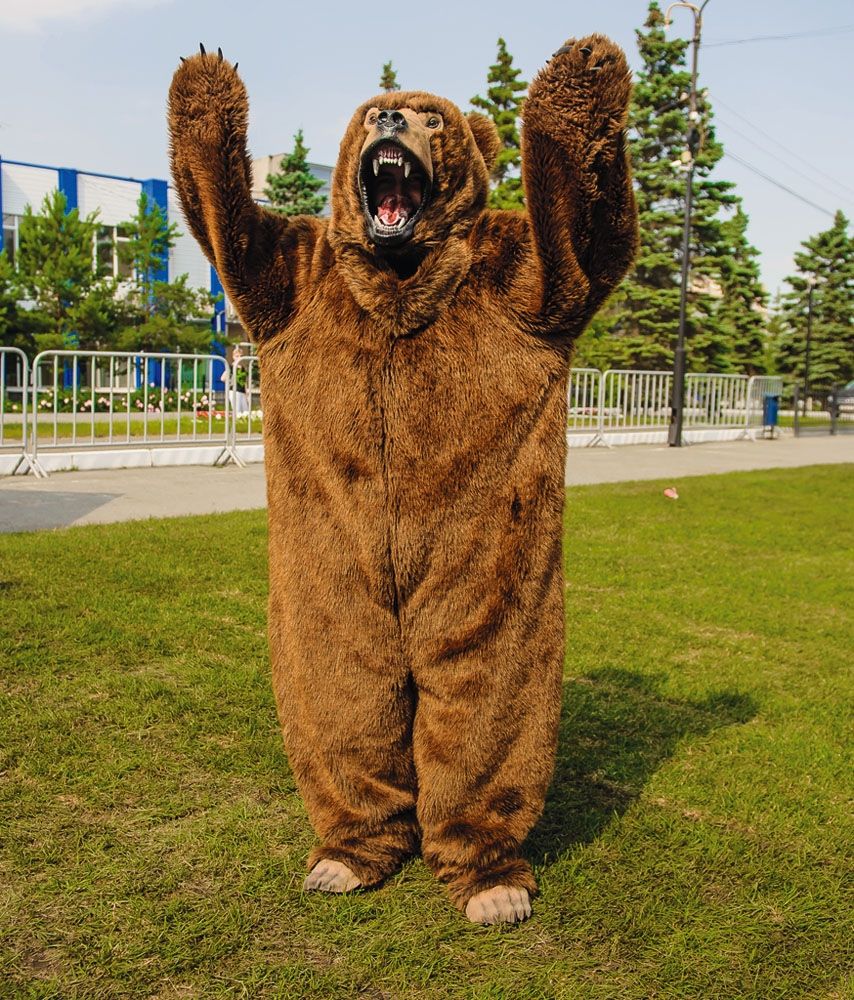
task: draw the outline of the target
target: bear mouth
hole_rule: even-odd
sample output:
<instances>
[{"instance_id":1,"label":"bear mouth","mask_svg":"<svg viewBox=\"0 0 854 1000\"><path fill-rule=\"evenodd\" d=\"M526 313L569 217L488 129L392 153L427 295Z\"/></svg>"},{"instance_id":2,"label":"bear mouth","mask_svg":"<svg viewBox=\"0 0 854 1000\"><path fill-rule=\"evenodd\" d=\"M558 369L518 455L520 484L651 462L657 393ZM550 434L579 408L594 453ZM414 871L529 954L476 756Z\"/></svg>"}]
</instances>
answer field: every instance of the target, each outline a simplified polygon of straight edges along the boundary
<instances>
[{"instance_id":1,"label":"bear mouth","mask_svg":"<svg viewBox=\"0 0 854 1000\"><path fill-rule=\"evenodd\" d=\"M431 187L427 171L416 156L401 143L392 139L381 138L363 153L360 169L360 192L369 240L378 246L395 247L408 242L414 234L416 224L424 211L429 199Z\"/></svg>"}]
</instances>

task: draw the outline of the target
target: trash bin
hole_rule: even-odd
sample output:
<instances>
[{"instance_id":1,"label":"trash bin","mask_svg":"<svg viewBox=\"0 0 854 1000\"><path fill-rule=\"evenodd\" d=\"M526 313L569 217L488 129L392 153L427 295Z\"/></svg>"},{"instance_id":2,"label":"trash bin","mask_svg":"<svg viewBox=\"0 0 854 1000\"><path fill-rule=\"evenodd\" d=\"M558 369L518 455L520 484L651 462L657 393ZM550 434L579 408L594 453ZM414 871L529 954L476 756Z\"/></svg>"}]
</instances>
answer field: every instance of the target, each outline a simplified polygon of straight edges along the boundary
<instances>
[{"instance_id":1,"label":"trash bin","mask_svg":"<svg viewBox=\"0 0 854 1000\"><path fill-rule=\"evenodd\" d=\"M770 436L774 438L774 428L778 426L779 418L779 408L780 396L775 394L765 394L763 397L763 434L770 431Z\"/></svg>"}]
</instances>

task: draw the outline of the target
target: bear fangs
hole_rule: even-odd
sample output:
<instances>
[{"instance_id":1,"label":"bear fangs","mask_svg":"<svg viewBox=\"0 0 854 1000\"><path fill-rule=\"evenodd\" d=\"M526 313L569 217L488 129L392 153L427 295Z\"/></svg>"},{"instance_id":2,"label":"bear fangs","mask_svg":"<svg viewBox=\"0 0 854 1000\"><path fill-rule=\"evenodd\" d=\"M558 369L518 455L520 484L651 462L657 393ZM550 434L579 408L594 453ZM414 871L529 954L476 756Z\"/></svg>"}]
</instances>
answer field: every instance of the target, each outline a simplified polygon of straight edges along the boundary
<instances>
[{"instance_id":1,"label":"bear fangs","mask_svg":"<svg viewBox=\"0 0 854 1000\"><path fill-rule=\"evenodd\" d=\"M387 162L398 167L401 167L401 157L394 160L386 158L378 157L374 157L372 161L374 176L378 176L381 162ZM405 179L409 177L412 167L412 162L407 159L402 162Z\"/></svg>"}]
</instances>

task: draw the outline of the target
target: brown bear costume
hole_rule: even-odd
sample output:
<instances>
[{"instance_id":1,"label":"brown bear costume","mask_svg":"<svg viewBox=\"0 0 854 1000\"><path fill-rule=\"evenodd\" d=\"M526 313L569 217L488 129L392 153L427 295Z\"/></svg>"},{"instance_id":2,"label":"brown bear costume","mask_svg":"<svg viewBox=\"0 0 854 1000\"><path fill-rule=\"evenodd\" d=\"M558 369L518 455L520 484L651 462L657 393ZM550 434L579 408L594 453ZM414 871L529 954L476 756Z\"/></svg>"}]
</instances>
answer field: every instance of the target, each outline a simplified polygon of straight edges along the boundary
<instances>
[{"instance_id":1,"label":"brown bear costume","mask_svg":"<svg viewBox=\"0 0 854 1000\"><path fill-rule=\"evenodd\" d=\"M341 889L377 884L418 851L461 908L483 891L504 886L510 907L467 912L484 921L522 919L537 884L519 849L541 812L554 765L564 657L562 550L567 380L572 343L630 265L636 248L636 212L623 139L630 80L623 53L603 36L564 44L533 83L524 107L523 174L528 214L487 210L488 180L500 143L492 123L425 92L388 93L371 99L356 112L344 137L334 175L331 218L282 217L253 203L246 145L248 102L235 65L205 51L185 61L173 77L169 108L174 178L188 222L258 347L262 376L269 519L270 637L274 688L288 757L320 842L308 863L333 862L352 876L346 883L316 880L309 888Z\"/></svg>"}]
</instances>

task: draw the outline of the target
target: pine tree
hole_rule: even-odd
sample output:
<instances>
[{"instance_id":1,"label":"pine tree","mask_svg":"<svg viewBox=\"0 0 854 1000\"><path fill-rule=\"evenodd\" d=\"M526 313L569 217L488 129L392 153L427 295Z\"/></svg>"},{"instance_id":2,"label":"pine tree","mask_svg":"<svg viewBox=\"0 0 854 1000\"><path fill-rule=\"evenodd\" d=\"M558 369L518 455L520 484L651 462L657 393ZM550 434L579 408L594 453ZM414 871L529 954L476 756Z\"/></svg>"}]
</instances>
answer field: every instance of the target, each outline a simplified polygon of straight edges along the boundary
<instances>
[{"instance_id":1,"label":"pine tree","mask_svg":"<svg viewBox=\"0 0 854 1000\"><path fill-rule=\"evenodd\" d=\"M381 89L385 92L393 92L401 89L397 79L397 75L392 65L392 60L383 64L382 72L379 84Z\"/></svg>"},{"instance_id":2,"label":"pine tree","mask_svg":"<svg viewBox=\"0 0 854 1000\"><path fill-rule=\"evenodd\" d=\"M844 384L854 378L854 240L849 230L849 221L842 212L838 211L830 228L806 240L801 244L804 249L793 256L799 272L785 279L791 290L783 296L774 325L776 331L775 356L779 371L795 375L802 383L805 376L806 342L810 280L814 281L809 379L810 388L826 392L835 384Z\"/></svg>"},{"instance_id":3,"label":"pine tree","mask_svg":"<svg viewBox=\"0 0 854 1000\"><path fill-rule=\"evenodd\" d=\"M163 211L156 202L150 202L143 191L138 201L136 214L121 227L128 238L118 248L120 257L130 270L131 275L120 303L123 323L117 338L117 347L129 350L160 350L209 351L212 335L210 321L212 300L208 290L189 288L187 274L181 275L170 281L163 280L159 275L179 234L177 224L168 222Z\"/></svg>"},{"instance_id":4,"label":"pine tree","mask_svg":"<svg viewBox=\"0 0 854 1000\"><path fill-rule=\"evenodd\" d=\"M490 67L487 77L487 97L476 96L471 99L471 104L485 113L495 122L502 145L492 175L493 186L488 203L495 208L520 210L524 209L524 195L519 169L521 161L520 140L518 121L525 97L519 95L527 91L528 83L518 79L522 70L513 67L513 57L508 53L504 38L498 38L497 62Z\"/></svg>"},{"instance_id":5,"label":"pine tree","mask_svg":"<svg viewBox=\"0 0 854 1000\"><path fill-rule=\"evenodd\" d=\"M98 278L93 265L94 240L97 227L97 211L81 219L77 207L68 212L66 196L58 190L46 196L37 215L28 204L20 223L19 234L20 243L17 261L19 284L25 298L32 302L42 321L45 332L35 336L38 349L101 347L115 326L114 298L115 284L113 279Z\"/></svg>"},{"instance_id":6,"label":"pine tree","mask_svg":"<svg viewBox=\"0 0 854 1000\"><path fill-rule=\"evenodd\" d=\"M325 207L326 196L315 193L323 186L323 181L312 174L307 164L307 157L309 150L304 144L303 132L301 128L294 136L295 145L292 153L283 156L278 173L268 175L265 195L269 200L272 209L285 215L319 215Z\"/></svg>"},{"instance_id":7,"label":"pine tree","mask_svg":"<svg viewBox=\"0 0 854 1000\"><path fill-rule=\"evenodd\" d=\"M630 148L639 210L641 243L635 269L623 284L624 306L612 332L622 363L639 368L672 369L679 314L681 253L685 200L685 172L680 162L687 147L689 72L685 67L687 40L665 38L662 13L656 1L651 3L644 29L636 32L642 67L637 78L629 115ZM688 365L693 370L726 370L733 367L732 346L718 320L716 303L722 289L720 266L726 247L720 211L738 204L731 182L710 179L710 173L723 154L723 147L716 141L707 97L698 95L699 141L695 156L690 260L691 267L686 334Z\"/></svg>"}]
</instances>

